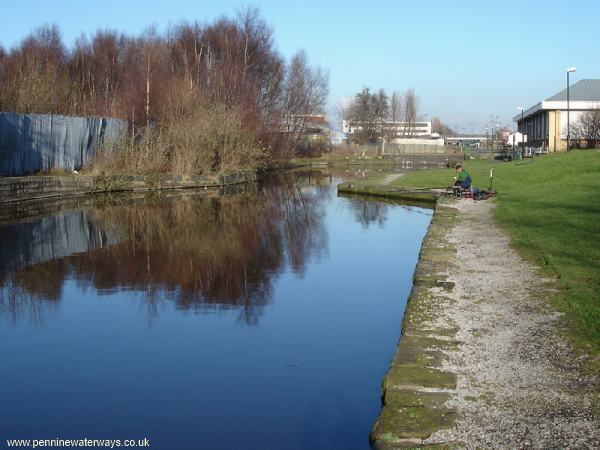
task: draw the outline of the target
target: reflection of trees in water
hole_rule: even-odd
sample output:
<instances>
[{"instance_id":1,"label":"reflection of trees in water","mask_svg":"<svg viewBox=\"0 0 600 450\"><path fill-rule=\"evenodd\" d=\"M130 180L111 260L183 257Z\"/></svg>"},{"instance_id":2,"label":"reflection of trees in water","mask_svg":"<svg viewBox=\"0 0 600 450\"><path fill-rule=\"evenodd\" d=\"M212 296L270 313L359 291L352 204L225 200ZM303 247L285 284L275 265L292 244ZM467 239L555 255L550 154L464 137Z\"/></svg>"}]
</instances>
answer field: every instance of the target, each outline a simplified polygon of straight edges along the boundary
<instances>
[{"instance_id":1,"label":"reflection of trees in water","mask_svg":"<svg viewBox=\"0 0 600 450\"><path fill-rule=\"evenodd\" d=\"M366 200L358 198L347 198L346 205L352 213L355 220L359 223L366 229L371 225L376 224L382 228L387 219L390 208L390 204L386 203L369 200Z\"/></svg>"},{"instance_id":2,"label":"reflection of trees in water","mask_svg":"<svg viewBox=\"0 0 600 450\"><path fill-rule=\"evenodd\" d=\"M43 314L43 309L59 303L65 278L70 274L80 287L94 287L101 295L125 289L143 293L144 304L150 316L157 315L159 302L173 301L181 311L236 309L240 311L240 321L254 325L272 297L272 281L288 266L301 277L311 257L320 257L327 248L327 236L323 223L323 195L329 195L329 190L314 188L320 184L330 184L331 180L317 173L275 177L262 185L259 192L212 198L186 195L166 200L149 200L145 205L129 206L111 206L89 210L86 215L98 230L117 233L125 239L112 245L6 273L1 278L0 313L19 319L19 313L28 309L32 318Z\"/></svg>"},{"instance_id":3,"label":"reflection of trees in water","mask_svg":"<svg viewBox=\"0 0 600 450\"><path fill-rule=\"evenodd\" d=\"M46 316L56 313L62 293L62 282L65 276L65 265L59 262L44 263L37 266L23 268L15 272L4 273L0 272L0 317L4 318L13 323L21 320L28 319L34 323L41 323Z\"/></svg>"},{"instance_id":4,"label":"reflection of trees in water","mask_svg":"<svg viewBox=\"0 0 600 450\"><path fill-rule=\"evenodd\" d=\"M293 176L275 176L261 187L266 198L277 199L275 203L277 207L273 209L283 242L283 247L286 260L293 272L300 276L304 276L306 264L312 256L317 259L323 257L328 249L328 238L326 230L323 225L324 211L324 199L332 194L329 188L332 182L332 178L317 171L298 172Z\"/></svg>"},{"instance_id":5,"label":"reflection of trees in water","mask_svg":"<svg viewBox=\"0 0 600 450\"><path fill-rule=\"evenodd\" d=\"M432 217L432 206L428 203L404 201L383 200L371 199L367 200L361 197L345 196L345 204L357 222L361 224L365 229L375 223L382 228L387 220L391 208L402 208L407 214L420 214Z\"/></svg>"},{"instance_id":6,"label":"reflection of trees in water","mask_svg":"<svg viewBox=\"0 0 600 450\"><path fill-rule=\"evenodd\" d=\"M221 307L236 307L257 311L268 302L270 294L270 276L278 272L281 260L280 238L271 231L276 228L270 224L270 217L262 212L260 202L255 194L222 198L194 199L185 197L173 202L157 203L135 208L112 208L102 211L94 211L98 221L105 221L125 229L129 239L115 245L78 256L71 261L75 277L80 282L93 286L102 292L109 292L120 287L146 293L146 299L149 303L160 297L157 293L164 292L164 298L175 301L179 309L192 310Z\"/></svg>"}]
</instances>

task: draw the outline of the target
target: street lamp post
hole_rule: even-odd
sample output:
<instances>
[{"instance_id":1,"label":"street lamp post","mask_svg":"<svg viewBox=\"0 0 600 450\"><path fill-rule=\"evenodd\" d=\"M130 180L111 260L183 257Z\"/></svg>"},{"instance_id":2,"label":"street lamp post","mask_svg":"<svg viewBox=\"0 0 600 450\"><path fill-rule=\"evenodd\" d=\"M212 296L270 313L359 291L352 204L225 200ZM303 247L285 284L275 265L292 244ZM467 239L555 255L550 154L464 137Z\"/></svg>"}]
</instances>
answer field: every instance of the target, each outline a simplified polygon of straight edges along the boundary
<instances>
[{"instance_id":1,"label":"street lamp post","mask_svg":"<svg viewBox=\"0 0 600 450\"><path fill-rule=\"evenodd\" d=\"M525 128L524 119L524 108L522 107L517 107L517 109L521 111L521 115L522 131L521 130L522 136L521 140L522 144L521 145L522 149L521 151L523 157L524 147L524 132Z\"/></svg>"},{"instance_id":2,"label":"street lamp post","mask_svg":"<svg viewBox=\"0 0 600 450\"><path fill-rule=\"evenodd\" d=\"M567 151L571 150L570 149L570 77L569 79L570 73L577 71L575 67L569 67L566 69L567 81Z\"/></svg>"}]
</instances>

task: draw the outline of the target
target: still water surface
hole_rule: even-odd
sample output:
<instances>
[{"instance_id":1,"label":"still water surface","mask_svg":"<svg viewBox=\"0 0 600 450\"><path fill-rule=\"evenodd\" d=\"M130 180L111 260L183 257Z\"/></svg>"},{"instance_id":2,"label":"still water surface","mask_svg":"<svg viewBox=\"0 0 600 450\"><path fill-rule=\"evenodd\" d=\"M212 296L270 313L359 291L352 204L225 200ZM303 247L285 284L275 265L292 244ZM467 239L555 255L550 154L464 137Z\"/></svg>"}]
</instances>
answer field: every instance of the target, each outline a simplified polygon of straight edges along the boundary
<instances>
[{"instance_id":1,"label":"still water surface","mask_svg":"<svg viewBox=\"0 0 600 450\"><path fill-rule=\"evenodd\" d=\"M107 197L40 219L0 227L0 448L7 439L149 439L154 449L368 449L368 433L380 407L380 384L394 350L419 248L432 214L428 209L337 197L335 186L345 178L322 172L299 172L273 178L242 192L220 196L198 191L149 197L128 195Z\"/></svg>"}]
</instances>

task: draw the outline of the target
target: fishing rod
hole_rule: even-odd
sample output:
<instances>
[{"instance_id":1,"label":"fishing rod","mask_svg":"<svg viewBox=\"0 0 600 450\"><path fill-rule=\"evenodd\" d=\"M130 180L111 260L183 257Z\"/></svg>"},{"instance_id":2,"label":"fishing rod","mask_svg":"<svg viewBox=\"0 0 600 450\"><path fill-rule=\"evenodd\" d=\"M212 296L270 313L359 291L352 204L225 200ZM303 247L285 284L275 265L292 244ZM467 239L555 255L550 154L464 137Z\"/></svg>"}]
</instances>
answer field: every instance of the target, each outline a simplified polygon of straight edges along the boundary
<instances>
[{"instance_id":1,"label":"fishing rod","mask_svg":"<svg viewBox=\"0 0 600 450\"><path fill-rule=\"evenodd\" d=\"M421 190L427 190L440 189L444 190L447 189L453 186L433 186L429 187L417 187L407 188L416 191ZM490 167L489 180L489 186L488 191L493 191L493 187L494 167ZM507 195L505 194L500 194L496 192L495 195Z\"/></svg>"},{"instance_id":2,"label":"fishing rod","mask_svg":"<svg viewBox=\"0 0 600 450\"><path fill-rule=\"evenodd\" d=\"M450 186L436 186L432 187L404 187L404 189L417 190L423 190L442 189L446 189Z\"/></svg>"}]
</instances>

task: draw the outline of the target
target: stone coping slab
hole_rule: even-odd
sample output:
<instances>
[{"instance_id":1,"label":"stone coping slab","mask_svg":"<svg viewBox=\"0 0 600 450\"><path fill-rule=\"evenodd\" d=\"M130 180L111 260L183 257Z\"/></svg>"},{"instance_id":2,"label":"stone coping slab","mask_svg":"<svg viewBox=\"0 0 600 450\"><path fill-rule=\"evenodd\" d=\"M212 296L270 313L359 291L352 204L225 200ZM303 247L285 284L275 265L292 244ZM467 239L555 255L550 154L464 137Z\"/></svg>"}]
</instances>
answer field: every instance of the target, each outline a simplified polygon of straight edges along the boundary
<instances>
[{"instance_id":1,"label":"stone coping slab","mask_svg":"<svg viewBox=\"0 0 600 450\"><path fill-rule=\"evenodd\" d=\"M73 195L83 195L110 192L141 191L149 191L169 189L183 189L214 188L257 181L257 174L254 170L227 174L205 175L115 175L111 176L97 175L81 175L77 174L61 176L41 176L7 177L0 178L0 204L10 203Z\"/></svg>"},{"instance_id":2,"label":"stone coping slab","mask_svg":"<svg viewBox=\"0 0 600 450\"><path fill-rule=\"evenodd\" d=\"M371 445L375 450L424 447L424 441L435 432L452 426L456 417L456 411L446 406L456 388L457 378L455 374L442 369L445 355L458 349L456 338L457 329L452 327L439 328L435 321L441 309L452 303L445 294L454 289L454 283L448 280L448 269L455 266L456 250L445 240L446 233L456 219L456 215L452 209L444 206L450 200L440 198L437 193L401 189L382 191L393 198L412 198L416 194L422 197L429 196L436 203L433 217L423 242L413 278L413 287L408 300L402 324L402 334L390 367L382 383L382 408L370 435ZM370 191L370 187L360 188L364 194Z\"/></svg>"}]
</instances>

